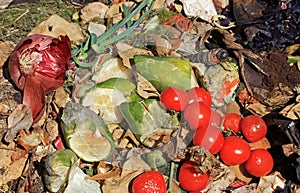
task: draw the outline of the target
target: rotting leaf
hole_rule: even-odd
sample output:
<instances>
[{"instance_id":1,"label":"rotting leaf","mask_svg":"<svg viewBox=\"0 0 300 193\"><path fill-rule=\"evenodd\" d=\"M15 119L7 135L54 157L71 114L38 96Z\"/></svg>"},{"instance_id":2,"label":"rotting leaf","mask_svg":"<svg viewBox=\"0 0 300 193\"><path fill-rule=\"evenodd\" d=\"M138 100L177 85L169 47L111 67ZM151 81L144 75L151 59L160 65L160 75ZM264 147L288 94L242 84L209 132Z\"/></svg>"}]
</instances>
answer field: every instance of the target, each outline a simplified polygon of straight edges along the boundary
<instances>
[{"instance_id":1,"label":"rotting leaf","mask_svg":"<svg viewBox=\"0 0 300 193\"><path fill-rule=\"evenodd\" d=\"M207 150L200 146L192 146L194 147L187 148L187 154L191 157L189 158L199 163L202 171L204 172L209 171L210 173L210 177L211 181L207 187L202 191L205 192L220 192L228 187L234 180L236 176L235 175L233 171L227 166L222 163Z\"/></svg>"},{"instance_id":2,"label":"rotting leaf","mask_svg":"<svg viewBox=\"0 0 300 193\"><path fill-rule=\"evenodd\" d=\"M47 134L41 129L37 129L39 128L35 129L31 132L30 133L26 133L25 130L21 130L18 138L17 139L17 144L21 145L24 149L28 151L31 147L35 147L42 143L42 142L46 142L45 143L44 145L48 145L48 143L45 139L45 138Z\"/></svg>"},{"instance_id":3,"label":"rotting leaf","mask_svg":"<svg viewBox=\"0 0 300 193\"><path fill-rule=\"evenodd\" d=\"M28 130L31 126L33 122L33 120L32 115L30 110L27 106L23 104L19 104L17 107L11 114L8 118L8 130L4 138L6 142L11 142L16 136L18 132L24 129L24 130Z\"/></svg>"},{"instance_id":4,"label":"rotting leaf","mask_svg":"<svg viewBox=\"0 0 300 193\"><path fill-rule=\"evenodd\" d=\"M129 187L130 182L137 176L143 172L151 169L149 165L140 158L135 156L131 156L126 160L122 166L122 170L121 175L116 176L105 180L103 185L102 188L103 192L107 193L124 192L124 193L129 191L128 187Z\"/></svg>"},{"instance_id":5,"label":"rotting leaf","mask_svg":"<svg viewBox=\"0 0 300 193\"><path fill-rule=\"evenodd\" d=\"M279 191L283 191L283 190L285 186L285 181L286 181L281 175L279 172L276 172L272 174L267 176L261 177L257 187L257 190L264 190L264 192L270 192Z\"/></svg>"},{"instance_id":6,"label":"rotting leaf","mask_svg":"<svg viewBox=\"0 0 300 193\"><path fill-rule=\"evenodd\" d=\"M17 160L12 161L11 158L12 154L14 153L14 149L13 148L15 144L13 143L11 143L7 146L0 144L0 171L1 169L0 178L0 186L1 186L5 184L12 180L18 179L21 176L25 166L27 158L27 154L21 158Z\"/></svg>"},{"instance_id":7,"label":"rotting leaf","mask_svg":"<svg viewBox=\"0 0 300 193\"><path fill-rule=\"evenodd\" d=\"M286 144L282 145L282 147L284 155L288 157L293 154L296 153L300 156L300 148L293 144Z\"/></svg>"},{"instance_id":8,"label":"rotting leaf","mask_svg":"<svg viewBox=\"0 0 300 193\"><path fill-rule=\"evenodd\" d=\"M118 51L119 56L122 58L123 65L128 68L131 68L131 64L130 60L132 60L133 59L135 55L149 55L153 56L153 54L148 50L137 48L136 48L124 43L119 42L115 44Z\"/></svg>"},{"instance_id":9,"label":"rotting leaf","mask_svg":"<svg viewBox=\"0 0 300 193\"><path fill-rule=\"evenodd\" d=\"M138 74L137 75L137 93L142 97L146 99L150 97L158 97L159 95L159 93L151 83L142 76Z\"/></svg>"},{"instance_id":10,"label":"rotting leaf","mask_svg":"<svg viewBox=\"0 0 300 193\"><path fill-rule=\"evenodd\" d=\"M299 94L296 98L296 102L292 104L285 106L280 112L280 114L290 119L294 120L298 120L300 117L300 96Z\"/></svg>"}]
</instances>

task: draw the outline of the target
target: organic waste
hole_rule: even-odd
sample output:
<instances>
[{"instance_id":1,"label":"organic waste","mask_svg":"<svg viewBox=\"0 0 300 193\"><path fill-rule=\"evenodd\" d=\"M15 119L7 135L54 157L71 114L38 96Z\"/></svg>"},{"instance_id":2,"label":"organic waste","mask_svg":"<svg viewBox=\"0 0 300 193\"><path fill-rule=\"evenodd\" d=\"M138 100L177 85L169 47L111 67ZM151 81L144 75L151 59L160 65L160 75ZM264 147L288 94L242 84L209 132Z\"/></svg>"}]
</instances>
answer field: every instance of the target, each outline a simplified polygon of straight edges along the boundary
<instances>
[{"instance_id":1,"label":"organic waste","mask_svg":"<svg viewBox=\"0 0 300 193\"><path fill-rule=\"evenodd\" d=\"M32 12L28 7L30 2L14 1L1 11L5 25L0 24L1 31L7 33L0 45L0 58L1 69L0 86L0 192L96 192L103 193L126 192L166 192L170 193L197 192L295 192L299 191L300 144L299 125L300 110L299 105L299 18L297 14L300 9L298 1L213 1L195 0L193 4L186 0L174 1L153 0L137 1L62 1L56 0L51 3L35 0ZM57 5L57 11L47 19L35 14L56 10L49 6ZM36 18L35 26L18 24L23 21L28 22L28 18ZM62 15L60 9L68 9ZM5 17L2 11L8 11Z\"/></svg>"}]
</instances>

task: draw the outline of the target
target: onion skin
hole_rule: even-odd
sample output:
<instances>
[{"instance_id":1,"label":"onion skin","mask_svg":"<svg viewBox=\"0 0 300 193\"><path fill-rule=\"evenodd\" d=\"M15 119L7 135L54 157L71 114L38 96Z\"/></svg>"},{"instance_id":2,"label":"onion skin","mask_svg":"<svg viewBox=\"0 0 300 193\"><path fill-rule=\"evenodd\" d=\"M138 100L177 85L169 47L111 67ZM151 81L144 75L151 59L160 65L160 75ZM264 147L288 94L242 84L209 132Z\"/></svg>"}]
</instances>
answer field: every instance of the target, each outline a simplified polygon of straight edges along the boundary
<instances>
[{"instance_id":1,"label":"onion skin","mask_svg":"<svg viewBox=\"0 0 300 193\"><path fill-rule=\"evenodd\" d=\"M45 95L61 86L65 82L66 71L74 65L70 62L71 56L71 44L70 39L66 36L62 36L58 39L50 36L35 34L26 37L16 46L9 59L8 66L10 75L13 81L18 88L23 91L23 103L28 105L32 112L34 123L38 121L44 113L46 101Z\"/></svg>"}]
</instances>

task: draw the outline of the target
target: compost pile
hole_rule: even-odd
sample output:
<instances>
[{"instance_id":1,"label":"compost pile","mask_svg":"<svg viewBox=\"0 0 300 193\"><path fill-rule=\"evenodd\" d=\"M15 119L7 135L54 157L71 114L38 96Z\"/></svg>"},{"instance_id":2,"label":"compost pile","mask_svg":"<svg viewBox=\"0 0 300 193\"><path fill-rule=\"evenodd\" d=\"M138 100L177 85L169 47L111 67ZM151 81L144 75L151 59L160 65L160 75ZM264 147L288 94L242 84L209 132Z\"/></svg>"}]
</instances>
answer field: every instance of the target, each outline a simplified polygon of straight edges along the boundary
<instances>
[{"instance_id":1,"label":"compost pile","mask_svg":"<svg viewBox=\"0 0 300 193\"><path fill-rule=\"evenodd\" d=\"M9 1L0 2L0 64L1 68L0 85L0 192L98 192L103 193L124 192L137 193L146 191L167 193L194 192L299 192L300 172L300 136L299 132L300 100L300 4L298 0L279 1L249 0L220 1L216 0L183 0L107 1L57 0Z\"/></svg>"}]
</instances>

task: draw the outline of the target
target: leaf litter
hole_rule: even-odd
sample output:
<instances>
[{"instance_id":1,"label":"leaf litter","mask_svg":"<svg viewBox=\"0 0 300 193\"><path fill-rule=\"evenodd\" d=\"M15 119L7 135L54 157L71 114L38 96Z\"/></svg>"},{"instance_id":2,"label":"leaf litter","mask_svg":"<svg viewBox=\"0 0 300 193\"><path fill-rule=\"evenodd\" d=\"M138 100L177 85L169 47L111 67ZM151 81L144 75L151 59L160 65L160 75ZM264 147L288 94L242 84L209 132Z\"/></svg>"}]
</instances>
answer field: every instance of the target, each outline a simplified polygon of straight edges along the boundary
<instances>
[{"instance_id":1,"label":"leaf litter","mask_svg":"<svg viewBox=\"0 0 300 193\"><path fill-rule=\"evenodd\" d=\"M218 159L199 147L186 148L190 141L188 129L184 125L174 130L167 142L158 137L153 139L163 142L157 150L166 154L175 164L174 172L169 164L165 165L156 160L154 166L165 174L166 180L170 176L175 178L168 184L173 184L173 192L180 192L176 176L169 173L176 172L180 159L194 159L203 164L206 169L216 173L205 192L210 192L216 189L234 192L258 192L263 190L268 192L296 190L299 179L299 133L298 128L299 110L298 89L299 85L297 64L299 53L299 46L287 52L288 46L299 43L294 41L298 34L279 27L283 25L293 28L296 21L295 12L300 9L298 1L284 2L276 5L258 1L250 1L244 6L241 1L236 1L221 10L216 1L208 12L197 7L190 8L187 1L178 2L172 1L158 1L154 13L159 17L152 15L143 21L130 36L117 43L116 47L109 45L109 52L102 55L95 66L88 68L76 68L68 73L68 79L62 88L47 96L47 110L42 119L31 128L25 112L20 111L21 93L13 87L7 72L6 61L14 46L29 33L50 33L54 36L61 33L70 35L72 42L77 45L87 37L88 29L87 24L92 22L110 27L124 17L124 9L119 2L101 1L102 8L92 15L86 15L93 6L86 7L74 1L63 2L58 0L51 2L42 0L31 5L27 3L12 5L0 12L3 24L1 24L1 70L1 99L0 103L1 121L0 136L7 142L1 142L0 151L1 191L16 192L38 192L45 191L41 171L44 166L41 160L56 151L52 143L60 134L60 118L68 101L75 100L80 101L86 90L93 85L103 81L104 66L118 68L122 66L137 85L137 91L143 99L159 96L159 92L148 79L133 72L135 67L132 62L134 56L142 54L163 56L182 57L202 51L206 48L222 48L228 51L230 62L226 61L220 65L212 66L201 63L194 63L195 81L215 93L215 105L220 112L239 111L245 115L252 113L264 116L273 132L256 144L251 144L254 149L259 147L270 148L273 153L282 152L283 156L274 158L279 164L271 175L258 179L254 179L242 173L240 167L234 168L223 165ZM123 129L124 125L108 124L108 129L116 143L117 149L109 160L108 168L99 167L98 171L94 170L96 163L83 161L73 165L70 174L82 179L83 185L88 189L93 189L104 192L128 191L128 185L137 175L151 167L150 156L155 156L147 148L135 149L145 146L135 134ZM269 50L270 44L264 44L260 38L276 32L262 27L261 23L269 20L267 18L278 18L270 21L270 25L275 25L288 39L271 41L275 47ZM237 179L249 184L232 190L229 185ZM275 14L267 13L263 6L276 8ZM61 28L62 24L73 26L77 25L75 30ZM285 167L293 170L292 174L288 174L282 169L286 163L290 163ZM72 189L73 178L69 178L66 191ZM239 101L243 89L249 92L243 97L243 102ZM242 35L246 35L250 44L244 45ZM214 20L219 14L224 14L226 19ZM116 55L120 57L119 62L110 63ZM86 179L88 175L95 180L91 185ZM290 57L297 58L293 63L287 63ZM249 12L244 12L243 6L251 7ZM13 116L24 119L10 121ZM231 27L232 21L236 22L237 28ZM291 120L294 120L295 127L290 127ZM118 31L127 30L125 25ZM223 75L216 77L212 75L216 73ZM226 30L226 25L230 26L231 30ZM262 54L256 50L263 48ZM286 19L291 23L285 24ZM164 5L166 9L159 9ZM249 19L249 15L256 16ZM102 175L108 178L103 180ZM187 44L189 49L184 49ZM121 172L115 169L121 168Z\"/></svg>"}]
</instances>

